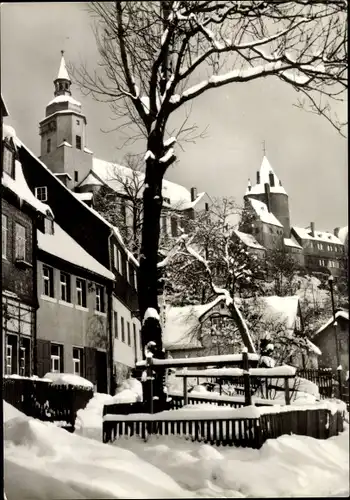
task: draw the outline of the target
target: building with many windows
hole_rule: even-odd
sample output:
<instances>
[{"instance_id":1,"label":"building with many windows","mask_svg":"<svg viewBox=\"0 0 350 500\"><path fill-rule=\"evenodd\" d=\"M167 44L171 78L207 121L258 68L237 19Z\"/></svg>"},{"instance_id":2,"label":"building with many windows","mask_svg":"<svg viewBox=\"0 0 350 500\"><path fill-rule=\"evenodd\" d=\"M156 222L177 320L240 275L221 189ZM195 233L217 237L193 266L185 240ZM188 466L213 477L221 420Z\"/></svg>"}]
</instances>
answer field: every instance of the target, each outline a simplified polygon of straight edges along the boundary
<instances>
[{"instance_id":1,"label":"building with many windows","mask_svg":"<svg viewBox=\"0 0 350 500\"><path fill-rule=\"evenodd\" d=\"M2 322L4 374L18 374L24 376L30 376L35 372L36 366L36 312L38 307L36 274L37 270L36 239L36 233L38 229L44 230L45 221L52 219L52 213L48 205L44 204L35 197L26 184L23 174L22 166L19 161L17 140L13 128L3 125L2 156L1 202L2 210Z\"/></svg>"}]
</instances>

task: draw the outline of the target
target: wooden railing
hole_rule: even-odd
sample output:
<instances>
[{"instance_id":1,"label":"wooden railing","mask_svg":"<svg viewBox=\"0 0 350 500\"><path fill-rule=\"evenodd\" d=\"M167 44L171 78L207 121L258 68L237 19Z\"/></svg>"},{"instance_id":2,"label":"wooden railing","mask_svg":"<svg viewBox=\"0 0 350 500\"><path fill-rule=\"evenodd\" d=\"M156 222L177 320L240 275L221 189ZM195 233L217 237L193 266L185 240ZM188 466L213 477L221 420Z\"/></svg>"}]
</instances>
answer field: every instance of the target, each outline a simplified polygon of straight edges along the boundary
<instances>
[{"instance_id":1,"label":"wooden railing","mask_svg":"<svg viewBox=\"0 0 350 500\"><path fill-rule=\"evenodd\" d=\"M341 412L332 413L329 409L320 409L295 410L279 413L266 413L257 418L205 418L205 413L195 419L181 418L180 414L176 420L154 419L150 420L142 417L106 415L103 422L103 443L112 442L122 437L136 436L145 440L151 435L158 436L174 435L197 441L216 445L260 448L267 439L276 438L284 434L292 434L305 435L320 439L326 439L343 431L343 417Z\"/></svg>"},{"instance_id":2,"label":"wooden railing","mask_svg":"<svg viewBox=\"0 0 350 500\"><path fill-rule=\"evenodd\" d=\"M244 395L224 396L216 393L205 395L192 395L190 392L187 397L187 404L203 404L207 403L218 406L222 407L222 406L226 407L239 408L245 406L245 399ZM180 392L176 393L174 390L167 395L171 398L171 409L177 409L182 408L185 404L184 396ZM264 406L271 406L277 403L280 404L280 402L276 402L269 400L257 398L253 397L253 401L254 405L259 407Z\"/></svg>"}]
</instances>

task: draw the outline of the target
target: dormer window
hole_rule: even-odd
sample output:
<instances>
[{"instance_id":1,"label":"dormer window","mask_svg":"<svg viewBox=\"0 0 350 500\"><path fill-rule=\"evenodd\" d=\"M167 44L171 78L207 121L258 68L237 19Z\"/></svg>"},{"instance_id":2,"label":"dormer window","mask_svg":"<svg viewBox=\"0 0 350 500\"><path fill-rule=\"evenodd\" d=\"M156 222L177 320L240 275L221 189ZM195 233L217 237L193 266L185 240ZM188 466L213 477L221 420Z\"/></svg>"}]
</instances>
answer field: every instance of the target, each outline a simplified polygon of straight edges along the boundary
<instances>
[{"instance_id":1,"label":"dormer window","mask_svg":"<svg viewBox=\"0 0 350 500\"><path fill-rule=\"evenodd\" d=\"M13 150L6 144L4 142L3 149L3 171L7 174L14 179L15 177L15 159Z\"/></svg>"},{"instance_id":2,"label":"dormer window","mask_svg":"<svg viewBox=\"0 0 350 500\"><path fill-rule=\"evenodd\" d=\"M48 198L47 193L47 188L46 186L42 186L40 187L36 187L35 190L35 195L37 199L43 202L46 202Z\"/></svg>"}]
</instances>

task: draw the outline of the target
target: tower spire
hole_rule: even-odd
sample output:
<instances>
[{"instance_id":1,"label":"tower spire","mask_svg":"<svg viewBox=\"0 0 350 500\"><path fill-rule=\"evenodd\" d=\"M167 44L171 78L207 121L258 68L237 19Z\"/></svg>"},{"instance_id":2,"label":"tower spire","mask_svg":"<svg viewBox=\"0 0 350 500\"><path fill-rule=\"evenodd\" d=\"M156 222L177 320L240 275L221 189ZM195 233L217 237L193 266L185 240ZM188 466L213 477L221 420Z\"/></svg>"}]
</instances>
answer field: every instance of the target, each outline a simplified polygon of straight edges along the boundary
<instances>
[{"instance_id":1,"label":"tower spire","mask_svg":"<svg viewBox=\"0 0 350 500\"><path fill-rule=\"evenodd\" d=\"M64 57L64 50L61 50L61 59L57 78L54 81L55 89L54 96L65 95L71 95L70 88L71 82L67 69Z\"/></svg>"},{"instance_id":2,"label":"tower spire","mask_svg":"<svg viewBox=\"0 0 350 500\"><path fill-rule=\"evenodd\" d=\"M266 154L266 144L264 139L262 143L263 149L263 155L265 158Z\"/></svg>"}]
</instances>

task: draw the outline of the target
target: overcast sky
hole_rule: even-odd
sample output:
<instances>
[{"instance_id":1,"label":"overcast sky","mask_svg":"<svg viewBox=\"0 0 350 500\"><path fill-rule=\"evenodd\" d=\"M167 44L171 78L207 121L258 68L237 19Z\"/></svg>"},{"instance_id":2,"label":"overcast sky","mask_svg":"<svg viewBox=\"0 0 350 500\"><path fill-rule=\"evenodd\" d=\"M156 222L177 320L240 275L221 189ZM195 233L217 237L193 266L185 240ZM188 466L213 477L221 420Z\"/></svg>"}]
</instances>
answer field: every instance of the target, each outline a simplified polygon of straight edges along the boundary
<instances>
[{"instance_id":1,"label":"overcast sky","mask_svg":"<svg viewBox=\"0 0 350 500\"><path fill-rule=\"evenodd\" d=\"M325 119L293 107L297 95L290 87L273 78L242 84L237 84L209 91L194 102L191 119L202 128L208 127L207 138L198 140L196 144L188 144L184 153L179 152L179 163L170 168L166 177L189 188L193 186L214 196L231 196L241 203L249 178L254 182L263 157L263 141L265 141L267 157L289 195L292 226L308 226L312 220L320 230L332 230L336 227L347 225L347 140L338 135ZM44 117L45 107L53 97L53 81L57 75L60 59L60 50L65 50L66 62L76 64L86 61L91 69L97 64L99 58L91 26L93 21L82 3L17 3L1 5L1 71L2 93L10 114L6 122L14 126L20 139L36 154L40 154L39 145L38 123ZM120 148L124 138L117 132L103 133L115 126L108 106L94 101L91 97L84 97L74 84L72 90L73 96L81 102L88 121L87 136L88 147L100 158L121 163L124 152ZM344 118L347 108L339 105L337 112Z\"/></svg>"}]
</instances>

